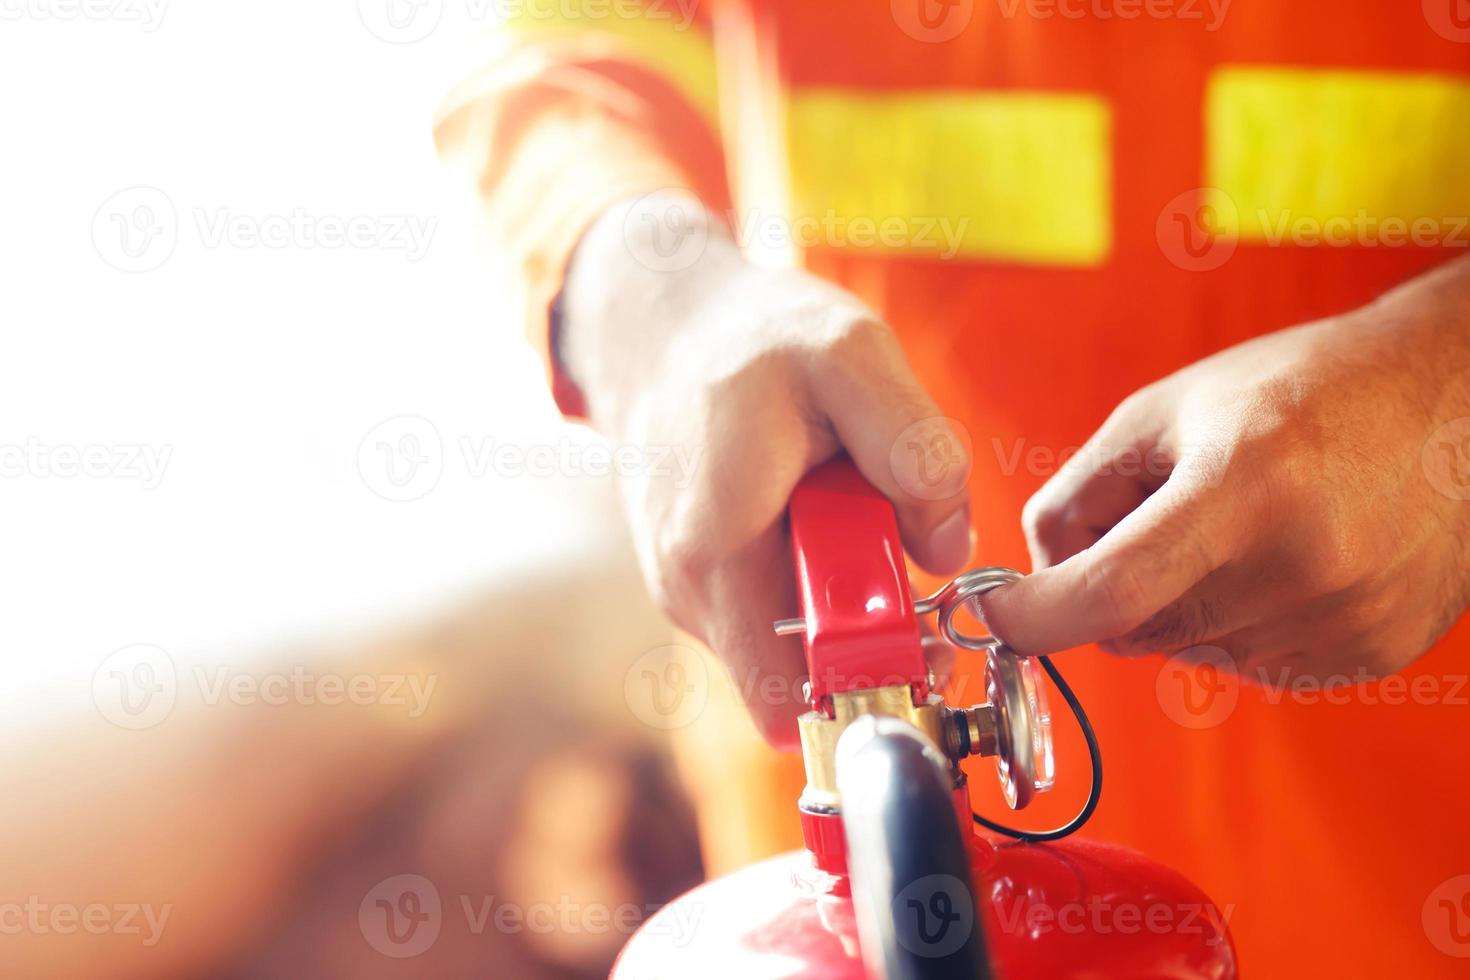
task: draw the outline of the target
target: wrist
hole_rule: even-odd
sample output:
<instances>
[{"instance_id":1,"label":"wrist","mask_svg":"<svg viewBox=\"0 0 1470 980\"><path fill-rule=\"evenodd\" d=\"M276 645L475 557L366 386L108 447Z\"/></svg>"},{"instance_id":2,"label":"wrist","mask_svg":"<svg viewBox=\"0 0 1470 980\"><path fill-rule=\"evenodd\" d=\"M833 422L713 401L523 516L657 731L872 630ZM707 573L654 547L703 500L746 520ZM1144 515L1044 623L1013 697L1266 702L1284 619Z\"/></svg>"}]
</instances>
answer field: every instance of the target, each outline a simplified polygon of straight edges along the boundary
<instances>
[{"instance_id":1,"label":"wrist","mask_svg":"<svg viewBox=\"0 0 1470 980\"><path fill-rule=\"evenodd\" d=\"M1435 424L1470 413L1470 262L1462 260L1445 264L1389 292L1375 302L1355 312L1350 318L1354 330L1371 339L1387 364L1403 363L1413 387L1413 397Z\"/></svg>"},{"instance_id":2,"label":"wrist","mask_svg":"<svg viewBox=\"0 0 1470 980\"><path fill-rule=\"evenodd\" d=\"M624 412L631 397L656 375L670 345L697 321L696 311L701 299L747 267L719 218L686 192L656 192L609 207L587 230L570 261L558 304L554 353L559 367L581 391L592 422L606 431Z\"/></svg>"}]
</instances>

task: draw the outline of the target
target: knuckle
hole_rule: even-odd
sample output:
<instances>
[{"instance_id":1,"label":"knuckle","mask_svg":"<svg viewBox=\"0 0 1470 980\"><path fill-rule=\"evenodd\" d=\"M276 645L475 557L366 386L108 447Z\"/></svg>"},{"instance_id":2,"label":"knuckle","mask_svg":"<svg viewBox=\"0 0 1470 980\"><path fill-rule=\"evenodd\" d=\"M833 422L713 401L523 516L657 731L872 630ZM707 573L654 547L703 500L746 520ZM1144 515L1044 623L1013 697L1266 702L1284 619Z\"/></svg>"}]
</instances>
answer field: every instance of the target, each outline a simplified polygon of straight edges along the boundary
<instances>
[{"instance_id":1,"label":"knuckle","mask_svg":"<svg viewBox=\"0 0 1470 980\"><path fill-rule=\"evenodd\" d=\"M1061 518L1060 510L1048 499L1044 491L1039 491L1028 499L1022 508L1022 525L1027 534L1042 533L1052 530Z\"/></svg>"},{"instance_id":2,"label":"knuckle","mask_svg":"<svg viewBox=\"0 0 1470 980\"><path fill-rule=\"evenodd\" d=\"M1139 416L1144 413L1145 407L1150 401L1152 397L1153 386L1149 385L1135 390L1122 399L1115 407L1108 417L1107 424L1111 426L1123 423Z\"/></svg>"},{"instance_id":3,"label":"knuckle","mask_svg":"<svg viewBox=\"0 0 1470 980\"><path fill-rule=\"evenodd\" d=\"M894 331L889 325L868 315L856 316L844 311L837 311L828 316L829 322L818 331L820 360L828 369L838 371L861 388L865 388L900 411L917 407L914 418L937 414L911 370Z\"/></svg>"},{"instance_id":4,"label":"knuckle","mask_svg":"<svg viewBox=\"0 0 1470 980\"><path fill-rule=\"evenodd\" d=\"M1055 504L1039 493L1031 497L1023 507L1022 516L1022 527L1028 543L1035 547L1050 547L1061 535L1067 523L1066 508Z\"/></svg>"},{"instance_id":5,"label":"knuckle","mask_svg":"<svg viewBox=\"0 0 1470 980\"><path fill-rule=\"evenodd\" d=\"M1255 514L1263 521L1281 516L1291 507L1295 506L1297 487L1292 467L1284 464L1285 454L1249 438L1228 439L1220 446L1194 452L1189 463L1195 473L1213 487L1230 486L1238 496L1238 505L1242 511Z\"/></svg>"},{"instance_id":6,"label":"knuckle","mask_svg":"<svg viewBox=\"0 0 1470 980\"><path fill-rule=\"evenodd\" d=\"M746 352L736 357L708 380L708 389L694 408L702 413L711 428L718 427L730 412L745 412L755 400L763 398L767 392L777 387L790 391L792 386L785 380L791 371L789 352L778 348Z\"/></svg>"},{"instance_id":7,"label":"knuckle","mask_svg":"<svg viewBox=\"0 0 1470 980\"><path fill-rule=\"evenodd\" d=\"M703 597L717 566L719 556L710 536L702 532L687 520L676 517L655 533L652 551L650 587L655 602L682 626L688 627L689 621L702 615Z\"/></svg>"},{"instance_id":8,"label":"knuckle","mask_svg":"<svg viewBox=\"0 0 1470 980\"><path fill-rule=\"evenodd\" d=\"M896 344L896 335L886 323L866 313L835 306L824 309L822 317L823 328L821 333L829 347L835 351L847 351L859 356L867 356Z\"/></svg>"},{"instance_id":9,"label":"knuckle","mask_svg":"<svg viewBox=\"0 0 1470 980\"><path fill-rule=\"evenodd\" d=\"M1119 401L1098 431L1095 438L1106 441L1116 439L1118 435L1132 428L1155 413L1159 404L1159 393L1158 382L1135 390Z\"/></svg>"},{"instance_id":10,"label":"knuckle","mask_svg":"<svg viewBox=\"0 0 1470 980\"><path fill-rule=\"evenodd\" d=\"M927 526L934 526L953 512L969 482L972 471L972 455L968 435L926 403L921 392L890 391L873 407L881 409L877 425L895 430L888 437L888 472L893 481L890 491L895 503L915 522Z\"/></svg>"},{"instance_id":11,"label":"knuckle","mask_svg":"<svg viewBox=\"0 0 1470 980\"><path fill-rule=\"evenodd\" d=\"M1280 417L1261 418L1249 415L1232 430L1228 440L1229 454L1219 461L1226 475L1243 483L1263 483L1269 485L1276 495L1291 501L1300 487L1304 466L1301 439Z\"/></svg>"},{"instance_id":12,"label":"knuckle","mask_svg":"<svg viewBox=\"0 0 1470 980\"><path fill-rule=\"evenodd\" d=\"M957 512L954 498L931 500L915 497L900 486L903 498L893 501L898 510L900 521L906 528L914 528L919 534L927 536Z\"/></svg>"},{"instance_id":13,"label":"knuckle","mask_svg":"<svg viewBox=\"0 0 1470 980\"><path fill-rule=\"evenodd\" d=\"M768 328L777 339L776 347L796 354L819 355L825 359L859 362L897 347L896 335L889 326L850 299L821 292L783 308Z\"/></svg>"},{"instance_id":14,"label":"knuckle","mask_svg":"<svg viewBox=\"0 0 1470 980\"><path fill-rule=\"evenodd\" d=\"M711 547L699 536L685 535L666 541L661 548L664 575L677 581L692 582L704 582L710 575L714 566L714 557Z\"/></svg>"}]
</instances>

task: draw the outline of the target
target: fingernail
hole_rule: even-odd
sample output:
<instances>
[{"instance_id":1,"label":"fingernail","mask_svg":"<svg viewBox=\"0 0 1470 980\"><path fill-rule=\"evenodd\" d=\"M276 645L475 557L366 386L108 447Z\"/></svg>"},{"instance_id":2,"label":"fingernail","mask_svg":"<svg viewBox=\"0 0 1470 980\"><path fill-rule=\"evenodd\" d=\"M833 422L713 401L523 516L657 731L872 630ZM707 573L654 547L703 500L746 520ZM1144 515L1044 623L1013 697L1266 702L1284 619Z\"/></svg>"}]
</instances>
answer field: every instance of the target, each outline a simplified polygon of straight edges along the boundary
<instances>
[{"instance_id":1,"label":"fingernail","mask_svg":"<svg viewBox=\"0 0 1470 980\"><path fill-rule=\"evenodd\" d=\"M927 541L925 564L934 572L952 572L963 566L970 556L974 541L974 536L970 526L968 505L943 521L931 532Z\"/></svg>"}]
</instances>

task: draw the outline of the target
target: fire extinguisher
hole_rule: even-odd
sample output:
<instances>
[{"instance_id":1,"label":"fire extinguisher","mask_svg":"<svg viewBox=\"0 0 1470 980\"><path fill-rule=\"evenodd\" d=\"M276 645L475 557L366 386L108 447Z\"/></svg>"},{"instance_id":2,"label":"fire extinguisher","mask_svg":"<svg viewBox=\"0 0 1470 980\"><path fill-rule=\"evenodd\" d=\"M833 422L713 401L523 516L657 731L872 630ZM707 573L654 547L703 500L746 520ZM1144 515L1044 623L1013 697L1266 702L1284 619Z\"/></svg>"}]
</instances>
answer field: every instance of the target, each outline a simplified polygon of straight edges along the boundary
<instances>
[{"instance_id":1,"label":"fire extinguisher","mask_svg":"<svg viewBox=\"0 0 1470 980\"><path fill-rule=\"evenodd\" d=\"M653 915L622 950L612 980L773 980L779 978L926 980L941 978L1151 978L1223 980L1237 976L1235 953L1223 916L1204 893L1181 875L1122 847L1066 837L1089 817L1101 791L1101 758L1079 701L1048 659L1018 657L993 638L968 635L955 624L954 614L976 596L1020 578L1010 569L983 569L963 575L930 599L913 600L893 509L844 456L818 467L799 484L788 508L802 617L773 624L778 633L802 633L809 673L808 710L799 721L807 784L797 807L807 850L776 857L696 888ZM1094 781L1087 803L1069 825L1047 833L1019 832L972 813L961 758L993 756L1007 803L1018 810L1052 786L1054 768L1043 670L1053 679L1087 736ZM922 651L918 614L937 613L941 633L954 645L985 652L987 704L953 709L934 690Z\"/></svg>"}]
</instances>

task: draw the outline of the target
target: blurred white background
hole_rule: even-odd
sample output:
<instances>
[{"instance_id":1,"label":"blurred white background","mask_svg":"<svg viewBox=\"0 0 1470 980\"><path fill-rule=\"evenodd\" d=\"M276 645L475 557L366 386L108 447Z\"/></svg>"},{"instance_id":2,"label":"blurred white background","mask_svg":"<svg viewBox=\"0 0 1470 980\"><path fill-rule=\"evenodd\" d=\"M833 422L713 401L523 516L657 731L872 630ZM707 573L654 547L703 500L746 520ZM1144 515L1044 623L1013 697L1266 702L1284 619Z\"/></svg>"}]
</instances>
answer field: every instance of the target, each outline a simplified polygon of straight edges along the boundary
<instances>
[{"instance_id":1,"label":"blurred white background","mask_svg":"<svg viewBox=\"0 0 1470 980\"><path fill-rule=\"evenodd\" d=\"M584 446L592 437L556 420L533 356L519 339L519 299L476 252L473 215L439 168L430 136L433 108L479 53L495 4L389 0L321 4L279 0L238 5L186 0L0 0L0 166L0 331L0 605L3 609L4 710L45 711L88 695L90 673L111 650L141 642L192 655L261 649L280 639L368 628L439 604L610 535L610 480L517 475L489 461L491 449Z\"/></svg>"}]
</instances>

